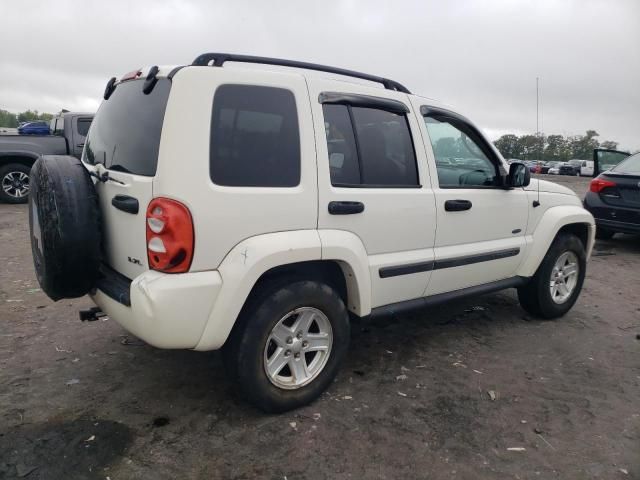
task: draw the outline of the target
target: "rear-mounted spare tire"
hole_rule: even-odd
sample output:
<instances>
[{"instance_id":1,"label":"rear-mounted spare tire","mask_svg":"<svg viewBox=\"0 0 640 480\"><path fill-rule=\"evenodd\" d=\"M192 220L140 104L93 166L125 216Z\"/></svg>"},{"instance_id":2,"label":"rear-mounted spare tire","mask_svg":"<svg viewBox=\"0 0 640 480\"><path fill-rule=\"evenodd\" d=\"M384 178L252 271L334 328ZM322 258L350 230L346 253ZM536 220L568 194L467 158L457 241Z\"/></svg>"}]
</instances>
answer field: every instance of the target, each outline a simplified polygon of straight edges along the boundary
<instances>
[{"instance_id":1,"label":"rear-mounted spare tire","mask_svg":"<svg viewBox=\"0 0 640 480\"><path fill-rule=\"evenodd\" d=\"M36 161L31 170L31 190L29 200L29 214L30 236L34 265L38 281L44 292L54 301L66 298L75 298L83 296L96 286L101 260L101 239L100 214L97 195L91 178L83 165L78 159L68 156L43 156Z\"/></svg>"}]
</instances>

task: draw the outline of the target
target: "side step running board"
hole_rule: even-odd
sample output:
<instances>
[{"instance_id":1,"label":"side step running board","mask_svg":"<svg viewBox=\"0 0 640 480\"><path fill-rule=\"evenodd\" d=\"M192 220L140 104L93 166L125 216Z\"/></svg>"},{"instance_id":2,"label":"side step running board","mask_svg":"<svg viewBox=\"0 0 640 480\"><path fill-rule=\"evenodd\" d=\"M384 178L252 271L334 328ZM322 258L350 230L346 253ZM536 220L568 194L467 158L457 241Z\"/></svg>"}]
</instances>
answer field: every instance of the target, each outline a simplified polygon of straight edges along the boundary
<instances>
[{"instance_id":1,"label":"side step running board","mask_svg":"<svg viewBox=\"0 0 640 480\"><path fill-rule=\"evenodd\" d=\"M386 316L436 305L458 299L468 297L485 294L510 288L514 288L522 286L528 282L529 278L517 276L514 277L458 290L421 298L414 299L374 308L371 312L371 317Z\"/></svg>"}]
</instances>

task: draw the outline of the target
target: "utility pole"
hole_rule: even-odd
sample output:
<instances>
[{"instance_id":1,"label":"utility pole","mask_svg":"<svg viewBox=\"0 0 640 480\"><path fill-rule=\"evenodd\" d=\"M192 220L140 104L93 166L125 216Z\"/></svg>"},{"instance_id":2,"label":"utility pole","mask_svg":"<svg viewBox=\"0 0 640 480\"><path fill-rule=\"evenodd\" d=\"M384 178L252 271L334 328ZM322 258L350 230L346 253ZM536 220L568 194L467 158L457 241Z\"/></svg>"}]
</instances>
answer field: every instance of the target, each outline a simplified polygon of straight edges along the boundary
<instances>
[{"instance_id":1,"label":"utility pole","mask_svg":"<svg viewBox=\"0 0 640 480\"><path fill-rule=\"evenodd\" d=\"M536 136L539 136L539 77L536 77Z\"/></svg>"},{"instance_id":2,"label":"utility pole","mask_svg":"<svg viewBox=\"0 0 640 480\"><path fill-rule=\"evenodd\" d=\"M540 104L539 85L540 81L539 77L536 77L536 136L538 140L538 150L539 148L538 156L538 160L543 160L543 139L541 135L540 128Z\"/></svg>"}]
</instances>

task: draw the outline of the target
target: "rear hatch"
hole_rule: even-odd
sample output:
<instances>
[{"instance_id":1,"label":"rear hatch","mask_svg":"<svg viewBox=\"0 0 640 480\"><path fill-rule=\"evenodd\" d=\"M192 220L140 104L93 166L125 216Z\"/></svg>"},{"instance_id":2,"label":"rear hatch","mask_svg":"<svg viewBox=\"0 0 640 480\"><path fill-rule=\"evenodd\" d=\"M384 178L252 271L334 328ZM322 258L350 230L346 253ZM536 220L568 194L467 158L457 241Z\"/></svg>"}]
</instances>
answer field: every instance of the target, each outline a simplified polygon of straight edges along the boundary
<instances>
[{"instance_id":1,"label":"rear hatch","mask_svg":"<svg viewBox=\"0 0 640 480\"><path fill-rule=\"evenodd\" d=\"M144 80L130 80L119 83L109 98L102 103L91 125L83 155L83 160L89 169L102 178L96 185L102 216L104 261L110 268L131 279L149 269L146 244L146 209L153 196L153 179L156 172L163 121L171 84L167 78L159 78L153 90L148 94L143 93Z\"/></svg>"}]
</instances>

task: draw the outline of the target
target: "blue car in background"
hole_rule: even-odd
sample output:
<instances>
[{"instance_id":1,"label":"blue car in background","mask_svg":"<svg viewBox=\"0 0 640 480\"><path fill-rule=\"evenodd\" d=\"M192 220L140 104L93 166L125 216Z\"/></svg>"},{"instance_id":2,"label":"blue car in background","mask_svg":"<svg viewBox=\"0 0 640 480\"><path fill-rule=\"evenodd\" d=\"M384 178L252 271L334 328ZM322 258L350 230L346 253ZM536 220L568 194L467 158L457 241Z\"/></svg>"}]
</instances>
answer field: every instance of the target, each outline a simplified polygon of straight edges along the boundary
<instances>
[{"instance_id":1,"label":"blue car in background","mask_svg":"<svg viewBox=\"0 0 640 480\"><path fill-rule=\"evenodd\" d=\"M48 135L50 132L49 127L49 123L44 121L35 121L33 122L27 122L23 124L18 127L18 133L22 135Z\"/></svg>"}]
</instances>

